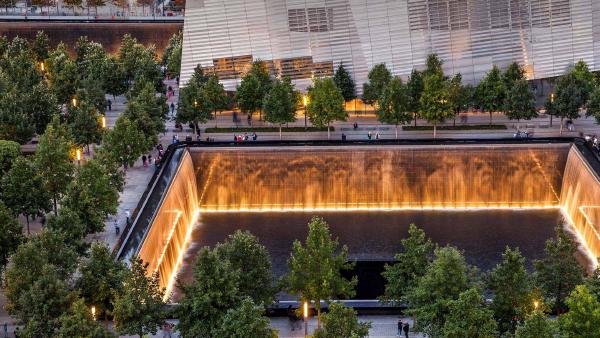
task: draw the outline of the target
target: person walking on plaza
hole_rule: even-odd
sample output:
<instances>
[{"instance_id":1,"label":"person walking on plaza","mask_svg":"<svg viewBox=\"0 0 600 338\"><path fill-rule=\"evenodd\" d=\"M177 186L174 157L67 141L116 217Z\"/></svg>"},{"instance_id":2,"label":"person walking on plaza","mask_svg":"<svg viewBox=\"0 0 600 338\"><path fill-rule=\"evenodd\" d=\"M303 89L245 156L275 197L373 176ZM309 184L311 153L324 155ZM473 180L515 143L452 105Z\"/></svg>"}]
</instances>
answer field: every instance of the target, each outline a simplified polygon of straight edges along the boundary
<instances>
[{"instance_id":1,"label":"person walking on plaza","mask_svg":"<svg viewBox=\"0 0 600 338\"><path fill-rule=\"evenodd\" d=\"M397 326L397 336L400 337L402 336L403 324L402 320L400 319L398 319Z\"/></svg>"},{"instance_id":2,"label":"person walking on plaza","mask_svg":"<svg viewBox=\"0 0 600 338\"><path fill-rule=\"evenodd\" d=\"M409 326L408 322L406 323L404 323L403 328L402 328L405 335L405 338L409 338Z\"/></svg>"},{"instance_id":3,"label":"person walking on plaza","mask_svg":"<svg viewBox=\"0 0 600 338\"><path fill-rule=\"evenodd\" d=\"M107 101L108 112L109 111L113 110L112 109L112 102L109 98Z\"/></svg>"},{"instance_id":4,"label":"person walking on plaza","mask_svg":"<svg viewBox=\"0 0 600 338\"><path fill-rule=\"evenodd\" d=\"M174 114L175 106L173 102L171 102L170 107L171 112L171 116L175 115Z\"/></svg>"}]
</instances>

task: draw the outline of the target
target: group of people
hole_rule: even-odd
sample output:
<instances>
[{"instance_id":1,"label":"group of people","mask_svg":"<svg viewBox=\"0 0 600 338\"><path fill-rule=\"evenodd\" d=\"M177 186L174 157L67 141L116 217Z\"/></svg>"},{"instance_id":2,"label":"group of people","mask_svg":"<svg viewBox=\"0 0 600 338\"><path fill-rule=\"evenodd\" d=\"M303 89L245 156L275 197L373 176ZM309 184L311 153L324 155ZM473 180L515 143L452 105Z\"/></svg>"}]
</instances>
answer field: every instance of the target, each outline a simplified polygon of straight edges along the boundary
<instances>
[{"instance_id":1,"label":"group of people","mask_svg":"<svg viewBox=\"0 0 600 338\"><path fill-rule=\"evenodd\" d=\"M257 136L256 132L253 132L250 137L246 131L245 133L241 134L235 134L234 132L234 142L237 142L248 141L251 137L253 142L257 140Z\"/></svg>"},{"instance_id":2,"label":"group of people","mask_svg":"<svg viewBox=\"0 0 600 338\"><path fill-rule=\"evenodd\" d=\"M403 332L405 337L405 338L409 338L409 322L403 323L401 319L399 319L397 325L397 335L398 337L402 337Z\"/></svg>"}]
</instances>

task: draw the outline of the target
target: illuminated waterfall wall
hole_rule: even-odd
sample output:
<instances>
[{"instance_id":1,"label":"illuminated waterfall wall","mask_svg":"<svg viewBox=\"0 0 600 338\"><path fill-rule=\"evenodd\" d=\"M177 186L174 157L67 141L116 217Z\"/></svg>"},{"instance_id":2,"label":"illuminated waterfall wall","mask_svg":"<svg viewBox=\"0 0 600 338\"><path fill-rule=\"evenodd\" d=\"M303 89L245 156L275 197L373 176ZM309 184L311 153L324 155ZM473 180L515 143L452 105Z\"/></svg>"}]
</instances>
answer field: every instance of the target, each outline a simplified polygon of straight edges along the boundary
<instances>
[{"instance_id":1,"label":"illuminated waterfall wall","mask_svg":"<svg viewBox=\"0 0 600 338\"><path fill-rule=\"evenodd\" d=\"M590 254L595 258L600 257L600 236L598 232L598 226L600 223L600 180L583 157L578 148L574 146L569 151L568 158L565 170L561 195L561 202L565 214L571 218L571 222L576 229L582 240L588 248Z\"/></svg>"},{"instance_id":2,"label":"illuminated waterfall wall","mask_svg":"<svg viewBox=\"0 0 600 338\"><path fill-rule=\"evenodd\" d=\"M163 200L143 242L138 252L138 257L148 264L148 273L158 272L160 277L160 286L167 288L167 295L170 293L173 281L181 263L181 257L185 252L187 243L197 216L198 202L198 193L194 170L194 165L187 149L181 160L176 174L163 198Z\"/></svg>"},{"instance_id":3,"label":"illuminated waterfall wall","mask_svg":"<svg viewBox=\"0 0 600 338\"><path fill-rule=\"evenodd\" d=\"M192 153L197 168L198 182L205 186L206 192L200 202L200 208L205 211L274 210L374 209L459 208L558 207L562 180L569 144L551 144L547 145L493 145L437 146L319 147L305 148L193 149Z\"/></svg>"}]
</instances>

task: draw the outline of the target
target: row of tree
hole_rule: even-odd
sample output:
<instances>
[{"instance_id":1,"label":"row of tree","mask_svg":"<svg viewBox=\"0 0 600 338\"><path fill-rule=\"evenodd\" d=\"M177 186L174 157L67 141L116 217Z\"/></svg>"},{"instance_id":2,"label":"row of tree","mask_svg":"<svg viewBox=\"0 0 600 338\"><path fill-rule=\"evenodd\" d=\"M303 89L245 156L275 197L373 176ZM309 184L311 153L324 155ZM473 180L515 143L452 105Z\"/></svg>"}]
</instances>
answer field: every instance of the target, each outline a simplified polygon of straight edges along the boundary
<instances>
[{"instance_id":1,"label":"row of tree","mask_svg":"<svg viewBox=\"0 0 600 338\"><path fill-rule=\"evenodd\" d=\"M116 212L119 194L124 184L124 172L118 168L131 166L140 155L153 147L164 128L167 109L164 93L156 92L164 90L158 59L152 47L146 48L129 36L124 36L118 56L107 55L101 45L82 38L77 42L75 58L69 56L63 44L51 51L43 32L31 43L17 37L12 41L0 40L0 74L8 77L0 93L5 98L29 100L18 110L0 109L0 128L7 139L0 142L0 272L6 283L7 311L23 325L22 336L33 337L113 336L94 319L113 317L118 332L125 334L153 333L164 320L163 295L159 287L157 275L147 276L147 266L138 260L132 261L130 268L115 259L108 247L102 244L88 245L87 236L103 230L107 216ZM105 93L116 95L126 94L127 106L111 131L102 127L102 119L106 104ZM42 216L44 226L39 234L23 236L22 226L15 218L20 215L24 216L28 224L31 219ZM22 156L17 141L25 142L35 134L40 135L34 156ZM100 143L101 147L82 162L77 156L83 146Z\"/></svg>"},{"instance_id":2,"label":"row of tree","mask_svg":"<svg viewBox=\"0 0 600 338\"><path fill-rule=\"evenodd\" d=\"M85 0L87 1L79 0L62 0L60 2L61 6L71 9L74 15L76 10L86 8L89 14L90 9L94 8L94 14L98 15L98 7L102 7L110 4L125 11L125 9L130 7L130 2L127 0ZM59 0L31 0L29 4L43 8L46 7L50 12L50 8L54 6L58 9ZM148 7L152 8L156 2L155 0L136 0L136 4L144 9ZM0 2L0 6L4 7L7 12L9 8L16 7L17 1L2 0Z\"/></svg>"}]
</instances>

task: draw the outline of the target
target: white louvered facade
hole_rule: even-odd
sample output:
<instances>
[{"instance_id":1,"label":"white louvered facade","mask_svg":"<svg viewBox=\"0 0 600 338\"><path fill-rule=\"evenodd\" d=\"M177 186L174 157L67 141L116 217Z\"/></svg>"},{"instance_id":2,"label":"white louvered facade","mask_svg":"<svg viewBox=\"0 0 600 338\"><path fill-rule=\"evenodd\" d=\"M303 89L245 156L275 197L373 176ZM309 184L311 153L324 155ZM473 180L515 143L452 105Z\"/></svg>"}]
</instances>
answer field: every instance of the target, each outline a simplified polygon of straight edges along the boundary
<instances>
[{"instance_id":1,"label":"white louvered facade","mask_svg":"<svg viewBox=\"0 0 600 338\"><path fill-rule=\"evenodd\" d=\"M494 64L504 67L515 60L524 66L530 79L548 78L562 74L569 65L580 59L586 61L593 70L600 70L600 0L188 0L185 19L181 79L184 86L198 64L219 75L227 90L234 90L252 60L265 60L274 75L290 76L301 90L311 83L311 76L329 75L342 62L354 77L359 92L368 72L375 64L384 63L395 75L408 76L413 68L423 69L427 54L435 52L445 61L444 69L447 74L462 73L464 81L477 83Z\"/></svg>"}]
</instances>

